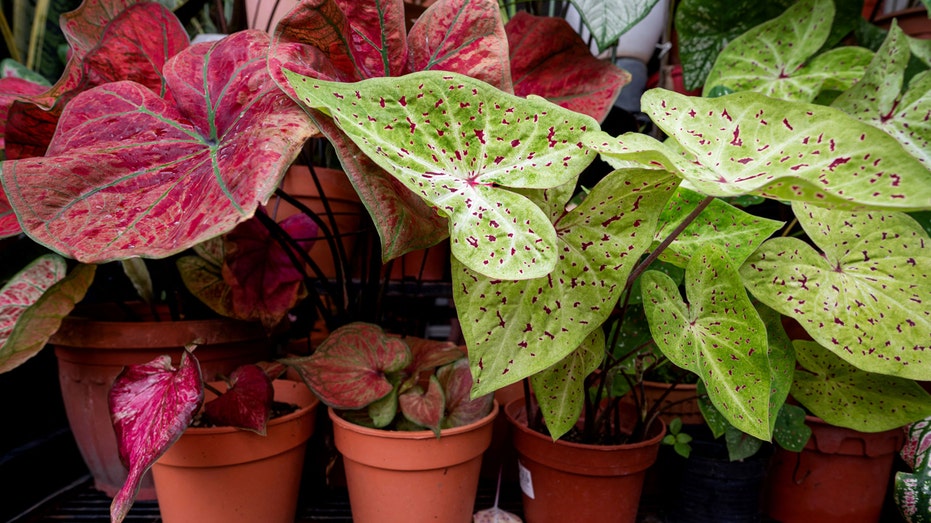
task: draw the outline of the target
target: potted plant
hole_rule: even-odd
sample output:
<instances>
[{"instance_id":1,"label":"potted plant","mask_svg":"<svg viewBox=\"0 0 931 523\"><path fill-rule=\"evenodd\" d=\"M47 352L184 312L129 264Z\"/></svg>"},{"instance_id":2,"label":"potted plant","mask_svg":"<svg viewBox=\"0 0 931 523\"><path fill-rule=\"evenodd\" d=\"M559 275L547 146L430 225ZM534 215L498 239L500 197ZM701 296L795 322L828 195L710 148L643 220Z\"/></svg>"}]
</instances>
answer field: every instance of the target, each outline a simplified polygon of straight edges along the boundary
<instances>
[{"instance_id":1,"label":"potted plant","mask_svg":"<svg viewBox=\"0 0 931 523\"><path fill-rule=\"evenodd\" d=\"M343 459L354 521L400 521L415 513L417 517L447 521L471 521L483 453L491 442L491 432L498 409L491 394L469 399L472 382L466 353L452 343L386 334L378 325L354 322L334 330L311 356L282 361L296 370L321 401L329 407L334 429L334 442Z\"/></svg>"},{"instance_id":2,"label":"potted plant","mask_svg":"<svg viewBox=\"0 0 931 523\"><path fill-rule=\"evenodd\" d=\"M646 113L669 138L665 143L638 132L612 137L599 133L596 125L537 101L512 99L493 88L452 74L424 73L347 85L290 75L300 100L340 127L362 150L448 217L456 303L479 396L529 376L552 438L559 438L574 427L589 397L583 380L618 365L604 350L600 330L638 281L653 340L673 363L698 375L716 409L738 430L767 442L791 388L813 387L813 393L796 399L830 423L874 431L897 427L924 416L931 402L914 381L928 378L922 357L929 330L926 290L927 234L909 214L929 208L927 153L903 131L921 111L901 107L923 107L927 84L915 81L903 95L901 82L881 83L873 80L884 66L902 73L905 63L893 57L908 50L891 31L887 46L875 54L861 48L819 51L831 27L815 21L834 17L831 2L806 0L786 12L776 27L762 27L753 50L760 60L741 61L739 50L719 56L720 69L705 86L746 90L719 98L688 97L661 90L650 91L642 98ZM802 238L771 237L781 226L734 207L725 200L744 194L791 202L791 216L802 228ZM856 386L849 384L850 395L827 394L850 382L837 372L836 358L893 393L895 409L864 403ZM574 209L567 210L575 175L595 151L619 168L596 185ZM795 318L818 343L800 348L783 342L781 316ZM674 280L648 268L656 258L684 267L685 298ZM859 260L840 244L863 237ZM883 94L871 103L855 101L868 88ZM812 357L830 364L793 373L796 363L812 365ZM803 44L779 37L790 32L810 34ZM878 287L863 269L882 274L886 284ZM824 378L803 384L798 378L813 372ZM491 115L476 121L476 106ZM533 120L541 133L520 126ZM562 154L552 164L544 154ZM766 50L774 41L779 54ZM547 170L558 163L559 174Z\"/></svg>"}]
</instances>

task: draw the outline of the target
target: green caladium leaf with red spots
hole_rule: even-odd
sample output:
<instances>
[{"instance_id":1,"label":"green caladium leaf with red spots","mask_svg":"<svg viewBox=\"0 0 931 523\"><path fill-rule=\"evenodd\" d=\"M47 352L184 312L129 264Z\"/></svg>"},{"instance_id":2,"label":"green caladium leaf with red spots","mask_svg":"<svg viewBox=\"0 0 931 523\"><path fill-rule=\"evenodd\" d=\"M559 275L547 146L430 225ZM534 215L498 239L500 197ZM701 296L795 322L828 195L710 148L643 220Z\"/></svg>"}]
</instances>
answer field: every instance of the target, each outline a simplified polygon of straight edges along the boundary
<instances>
[{"instance_id":1,"label":"green caladium leaf with red spots","mask_svg":"<svg viewBox=\"0 0 931 523\"><path fill-rule=\"evenodd\" d=\"M164 355L144 364L127 366L116 378L109 392L109 409L115 432L120 458L129 469L127 478L113 499L110 510L112 521L119 522L125 518L136 496L143 476L186 430L203 401L204 395L200 366L193 354L186 349L177 368L172 365L170 356Z\"/></svg>"},{"instance_id":2,"label":"green caladium leaf with red spots","mask_svg":"<svg viewBox=\"0 0 931 523\"><path fill-rule=\"evenodd\" d=\"M897 25L893 25L882 45L859 82L834 100L832 106L842 110L859 120L883 130L898 139L904 148L930 168L931 164L931 126L927 126L927 116L931 110L931 73L925 72L916 76L909 82L907 91L903 93L906 69L911 55L906 34Z\"/></svg>"},{"instance_id":3,"label":"green caladium leaf with red spots","mask_svg":"<svg viewBox=\"0 0 931 523\"><path fill-rule=\"evenodd\" d=\"M755 93L737 93L713 99L690 97L655 88L645 93L642 99L642 108L663 131L670 135L686 153L684 157L671 157L672 147L637 152L644 144L639 143L627 155L646 154L661 167L677 172L701 193L721 197L753 194L774 199L809 202L845 209L866 208L911 211L931 208L931 171L903 148L895 138L834 108L779 100Z\"/></svg>"},{"instance_id":4,"label":"green caladium leaf with red spots","mask_svg":"<svg viewBox=\"0 0 931 523\"><path fill-rule=\"evenodd\" d=\"M525 11L521 11L510 19L505 27L510 45L511 72L514 80L514 93L519 96L539 95L563 107L591 116L600 122L607 116L623 86L630 82L631 75L607 60L600 60L592 55L589 47L564 18L532 15Z\"/></svg>"},{"instance_id":5,"label":"green caladium leaf with red spots","mask_svg":"<svg viewBox=\"0 0 931 523\"><path fill-rule=\"evenodd\" d=\"M581 136L590 129L597 129L597 121L540 99L526 100L498 91L484 82L453 73L421 72L398 78L371 79L352 84L326 82L287 74L304 103L327 113L375 161L448 219L452 254L471 269L492 277L512 279L538 278L550 272L557 261L556 234L546 215L526 197L507 189L540 189L560 186L573 180L595 157L580 144Z\"/></svg>"},{"instance_id":6,"label":"green caladium leaf with red spots","mask_svg":"<svg viewBox=\"0 0 931 523\"><path fill-rule=\"evenodd\" d=\"M796 238L775 238L767 242L741 266L740 273L745 285L759 300L781 313L795 318L816 341L852 365L869 371L922 380L931 379L931 366L928 355L931 350L931 308L928 304L931 288L931 243L926 232L909 216L899 213L833 211L810 205L792 204L795 215L816 248Z\"/></svg>"},{"instance_id":7,"label":"green caladium leaf with red spots","mask_svg":"<svg viewBox=\"0 0 931 523\"><path fill-rule=\"evenodd\" d=\"M225 232L251 217L260 203L267 200L306 140L315 130L306 114L280 91L264 71L269 36L261 31L242 31L217 42L194 45L167 61L164 71L171 98L162 98L137 82L114 82L83 92L68 104L46 156L3 163L3 187L25 230L33 239L63 254L92 264L131 256L160 257L171 255Z\"/></svg>"},{"instance_id":8,"label":"green caladium leaf with red spots","mask_svg":"<svg viewBox=\"0 0 931 523\"><path fill-rule=\"evenodd\" d=\"M792 394L805 408L831 425L845 427L864 432L878 432L895 429L931 415L931 396L913 380L863 371L849 364L816 342L796 340L794 344L800 368L796 370Z\"/></svg>"},{"instance_id":9,"label":"green caladium leaf with red spots","mask_svg":"<svg viewBox=\"0 0 931 523\"><path fill-rule=\"evenodd\" d=\"M706 243L710 241L726 248L729 256L738 266L771 235L785 224L779 221L758 217L741 210L719 199L714 199L675 239L660 255L660 259L685 268L692 256ZM681 186L669 201L661 214L655 238L657 244L667 238L672 232L699 204L705 196Z\"/></svg>"},{"instance_id":10,"label":"green caladium leaf with red spots","mask_svg":"<svg viewBox=\"0 0 931 523\"><path fill-rule=\"evenodd\" d=\"M436 376L445 394L445 411L444 428L462 426L472 423L488 415L492 411L494 398L493 394L487 394L471 400L470 393L473 383L469 362L465 356L439 368L436 372Z\"/></svg>"},{"instance_id":11,"label":"green caladium leaf with red spots","mask_svg":"<svg viewBox=\"0 0 931 523\"><path fill-rule=\"evenodd\" d=\"M771 428L775 438L779 424L783 421L792 421L779 419L786 407L786 402L793 383L796 360L794 349L791 341L782 324L782 315L770 308L756 301L754 304L758 313L766 328L769 368L770 366L771 386L769 403Z\"/></svg>"},{"instance_id":12,"label":"green caladium leaf with red spots","mask_svg":"<svg viewBox=\"0 0 931 523\"><path fill-rule=\"evenodd\" d=\"M662 171L644 169L617 170L600 181L579 205L556 219L559 259L555 269L549 275L529 280L503 280L482 276L453 260L453 290L461 327L467 344L474 380L473 395L485 394L549 368L574 351L595 329L600 329L620 297L630 273L652 241L659 212L678 184L675 177Z\"/></svg>"},{"instance_id":13,"label":"green caladium leaf with red spots","mask_svg":"<svg viewBox=\"0 0 931 523\"><path fill-rule=\"evenodd\" d=\"M585 399L585 379L598 368L604 357L605 341L604 332L600 329L594 329L574 351L552 366L531 376L531 383L550 436L555 440L561 437L573 428L582 413Z\"/></svg>"},{"instance_id":14,"label":"green caladium leaf with red spots","mask_svg":"<svg viewBox=\"0 0 931 523\"><path fill-rule=\"evenodd\" d=\"M772 380L765 327L742 285L736 268L722 247L709 243L693 256L686 270L685 288L688 304L683 300L675 283L666 274L649 270L643 275L641 284L644 307L655 342L673 364L696 373L707 388L710 400L735 427L746 433L764 440L771 440L771 427L769 407Z\"/></svg>"},{"instance_id":15,"label":"green caladium leaf with red spots","mask_svg":"<svg viewBox=\"0 0 931 523\"><path fill-rule=\"evenodd\" d=\"M404 418L413 423L432 430L439 439L445 417L445 410L446 400L444 390L436 375L431 375L425 389L418 385L399 395L398 400L399 406Z\"/></svg>"},{"instance_id":16,"label":"green caladium leaf with red spots","mask_svg":"<svg viewBox=\"0 0 931 523\"><path fill-rule=\"evenodd\" d=\"M824 89L843 90L853 85L862 75L872 56L872 52L864 48L844 46L817 54L830 36L835 10L832 0L800 0L778 17L754 27L733 40L719 54L704 83L704 96L716 87L726 87L734 91L754 91L780 99L810 102Z\"/></svg>"},{"instance_id":17,"label":"green caladium leaf with red spots","mask_svg":"<svg viewBox=\"0 0 931 523\"><path fill-rule=\"evenodd\" d=\"M595 41L600 52L605 50L614 45L618 38L647 16L659 0L571 0L572 5L576 8Z\"/></svg>"},{"instance_id":18,"label":"green caladium leaf with red spots","mask_svg":"<svg viewBox=\"0 0 931 523\"><path fill-rule=\"evenodd\" d=\"M267 422L270 418L274 399L274 388L268 375L258 365L243 365L234 370L230 375L228 388L219 396L204 404L204 419L213 425L235 427L265 435Z\"/></svg>"},{"instance_id":19,"label":"green caladium leaf with red spots","mask_svg":"<svg viewBox=\"0 0 931 523\"><path fill-rule=\"evenodd\" d=\"M404 370L412 360L410 348L401 338L389 336L377 325L359 322L354 322L334 330L320 345L310 357L286 360L301 374L303 379L323 403L335 409L361 409L391 392L395 386L389 378L391 374Z\"/></svg>"},{"instance_id":20,"label":"green caladium leaf with red spots","mask_svg":"<svg viewBox=\"0 0 931 523\"><path fill-rule=\"evenodd\" d=\"M68 273L65 260L56 255L49 254L39 257L11 278L0 291L0 373L13 369L38 353L59 327L63 318L71 312L76 304L82 300L94 277L95 266L79 265Z\"/></svg>"}]
</instances>

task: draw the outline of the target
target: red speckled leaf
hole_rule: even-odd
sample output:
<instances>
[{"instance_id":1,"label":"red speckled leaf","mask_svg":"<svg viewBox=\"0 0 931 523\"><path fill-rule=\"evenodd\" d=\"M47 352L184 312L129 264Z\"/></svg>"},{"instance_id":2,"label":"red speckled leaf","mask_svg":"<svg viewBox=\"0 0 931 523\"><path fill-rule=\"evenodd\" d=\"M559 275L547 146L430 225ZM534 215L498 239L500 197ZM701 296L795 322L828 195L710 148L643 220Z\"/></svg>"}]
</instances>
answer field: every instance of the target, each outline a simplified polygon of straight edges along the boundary
<instances>
[{"instance_id":1,"label":"red speckled leaf","mask_svg":"<svg viewBox=\"0 0 931 523\"><path fill-rule=\"evenodd\" d=\"M271 379L258 365L244 365L237 368L230 376L230 386L223 394L204 405L204 415L209 422L219 426L229 426L252 431L262 435L266 434L266 425L270 417L274 396L274 391Z\"/></svg>"},{"instance_id":2,"label":"red speckled leaf","mask_svg":"<svg viewBox=\"0 0 931 523\"><path fill-rule=\"evenodd\" d=\"M11 278L0 291L0 374L13 369L39 352L45 345L49 337L57 331L63 319L84 296L93 279L95 266L79 266L66 275L67 269L65 261L57 255L45 255L38 258Z\"/></svg>"},{"instance_id":3,"label":"red speckled leaf","mask_svg":"<svg viewBox=\"0 0 931 523\"><path fill-rule=\"evenodd\" d=\"M222 270L223 280L230 286L229 305L234 317L246 320L259 320L268 328L274 327L306 294L302 272L294 264L283 246L258 219L254 218L243 223L226 235L226 259ZM302 213L298 213L287 218L280 223L281 227L307 251L312 246L313 240L302 240L316 237L318 227L312 218Z\"/></svg>"},{"instance_id":4,"label":"red speckled leaf","mask_svg":"<svg viewBox=\"0 0 931 523\"><path fill-rule=\"evenodd\" d=\"M47 156L4 163L2 174L7 194L26 231L39 242L81 261L95 263L132 256L164 257L226 232L252 216L258 205L268 199L305 140L316 131L303 111L280 92L264 71L268 36L260 31L243 31L217 42L194 45L171 59L165 66L165 77L177 104L164 100L140 84L127 81L107 84L82 93L67 105Z\"/></svg>"},{"instance_id":5,"label":"red speckled leaf","mask_svg":"<svg viewBox=\"0 0 931 523\"><path fill-rule=\"evenodd\" d=\"M482 80L506 92L513 92L510 65L508 61L508 40L500 15L498 3L494 0L441 0L434 3L417 19L408 36L410 49L410 71L440 70L456 72Z\"/></svg>"},{"instance_id":6,"label":"red speckled leaf","mask_svg":"<svg viewBox=\"0 0 931 523\"><path fill-rule=\"evenodd\" d=\"M566 108L591 116L600 122L604 120L621 90L631 79L630 74L606 60L600 60L593 56L588 46L564 19L557 17L537 16L521 11L508 22L506 28L510 49L511 67L514 83L514 93L520 96L538 95Z\"/></svg>"},{"instance_id":7,"label":"red speckled leaf","mask_svg":"<svg viewBox=\"0 0 931 523\"><path fill-rule=\"evenodd\" d=\"M412 356L409 347L402 339L388 336L379 326L366 323L356 322L341 327L332 332L310 357L288 360L323 403L335 409L360 409L391 392L395 386L384 375L402 370L410 364Z\"/></svg>"},{"instance_id":8,"label":"red speckled leaf","mask_svg":"<svg viewBox=\"0 0 931 523\"><path fill-rule=\"evenodd\" d=\"M472 373L475 380L474 394L485 394L544 370L558 362L577 349L594 329L600 328L619 298L630 272L651 244L659 213L679 182L674 176L656 170L633 169L616 171L599 182L581 204L556 222L559 260L551 274L536 279L516 281L488 278L469 270L453 259L453 289L461 326L468 347Z\"/></svg>"},{"instance_id":9,"label":"red speckled leaf","mask_svg":"<svg viewBox=\"0 0 931 523\"><path fill-rule=\"evenodd\" d=\"M185 351L178 368L174 368L168 355L162 356L148 363L126 367L116 379L109 392L109 408L117 440L120 458L129 468L128 478L111 503L111 521L120 522L125 517L135 499L143 475L162 454L180 437L190 424L196 411L200 408L204 395L200 366L192 353Z\"/></svg>"},{"instance_id":10,"label":"red speckled leaf","mask_svg":"<svg viewBox=\"0 0 931 523\"><path fill-rule=\"evenodd\" d=\"M446 416L443 427L457 427L472 423L488 415L492 411L494 395L490 393L471 399L470 393L473 382L467 358L461 358L440 368L436 374L442 389L445 393L445 404Z\"/></svg>"},{"instance_id":11,"label":"red speckled leaf","mask_svg":"<svg viewBox=\"0 0 931 523\"><path fill-rule=\"evenodd\" d=\"M435 375L431 375L425 392L419 385L399 395L398 400L401 411L406 419L416 424L431 429L439 438L445 416L445 407L446 403L443 388Z\"/></svg>"}]
</instances>

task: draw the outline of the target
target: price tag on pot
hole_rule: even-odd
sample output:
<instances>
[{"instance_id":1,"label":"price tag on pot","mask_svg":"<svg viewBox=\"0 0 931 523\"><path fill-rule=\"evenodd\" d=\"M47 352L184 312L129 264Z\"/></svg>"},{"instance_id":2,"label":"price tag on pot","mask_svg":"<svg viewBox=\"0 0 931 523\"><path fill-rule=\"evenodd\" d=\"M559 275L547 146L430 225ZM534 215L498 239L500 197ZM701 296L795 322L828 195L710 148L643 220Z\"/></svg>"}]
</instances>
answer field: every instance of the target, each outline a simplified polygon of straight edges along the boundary
<instances>
[{"instance_id":1,"label":"price tag on pot","mask_svg":"<svg viewBox=\"0 0 931 523\"><path fill-rule=\"evenodd\" d=\"M534 494L532 478L530 470L523 466L523 464L518 461L519 473L519 480L521 489L524 494L531 499L535 498Z\"/></svg>"}]
</instances>

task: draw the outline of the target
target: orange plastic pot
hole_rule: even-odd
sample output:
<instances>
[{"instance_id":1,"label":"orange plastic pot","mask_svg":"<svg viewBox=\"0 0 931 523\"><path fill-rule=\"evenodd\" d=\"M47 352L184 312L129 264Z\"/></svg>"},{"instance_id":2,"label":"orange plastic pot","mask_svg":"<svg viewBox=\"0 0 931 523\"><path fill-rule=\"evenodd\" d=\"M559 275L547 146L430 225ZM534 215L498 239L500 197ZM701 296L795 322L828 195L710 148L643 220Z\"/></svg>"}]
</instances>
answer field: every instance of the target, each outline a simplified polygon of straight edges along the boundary
<instances>
[{"instance_id":1,"label":"orange plastic pot","mask_svg":"<svg viewBox=\"0 0 931 523\"><path fill-rule=\"evenodd\" d=\"M796 453L777 447L767 478L765 493L766 512L770 517L783 523L875 523L880 521L895 456L900 450L906 438L901 428L879 433L864 433L844 428L832 426L813 416L806 416L806 423L814 432L802 452Z\"/></svg>"},{"instance_id":2,"label":"orange plastic pot","mask_svg":"<svg viewBox=\"0 0 931 523\"><path fill-rule=\"evenodd\" d=\"M472 520L483 454L491 442L493 423L500 409L496 401L492 413L476 422L465 426L441 430L440 439L431 431L390 431L367 428L346 421L330 408L329 415L333 422L334 442L343 459L352 515L354 523L400 523L423 522L468 523Z\"/></svg>"},{"instance_id":3,"label":"orange plastic pot","mask_svg":"<svg viewBox=\"0 0 931 523\"><path fill-rule=\"evenodd\" d=\"M67 417L78 448L94 480L95 488L112 497L119 491L127 476L126 468L120 461L117 445L108 410L108 392L115 378L125 365L146 363L164 354L171 354L176 365L185 345L199 339L204 342L195 350L205 377L212 379L216 376L229 373L241 364L267 359L272 349L269 339L260 325L223 319L171 322L96 321L85 317L72 316L64 319L60 328L50 340L58 360L59 381ZM143 480L137 500L156 499L151 477L147 475Z\"/></svg>"},{"instance_id":4,"label":"orange plastic pot","mask_svg":"<svg viewBox=\"0 0 931 523\"><path fill-rule=\"evenodd\" d=\"M524 518L529 523L563 523L569 521L592 523L635 523L646 472L656 461L660 444L665 432L665 425L661 422L655 425L647 441L622 445L586 445L557 440L528 428L522 397L505 406L505 413L513 428L513 441L518 454Z\"/></svg>"},{"instance_id":5,"label":"orange plastic pot","mask_svg":"<svg viewBox=\"0 0 931 523\"><path fill-rule=\"evenodd\" d=\"M301 381L275 380L275 400L298 405L300 410L269 421L266 436L230 427L189 428L169 450L154 464L152 469L162 522L167 523L190 522L231 522L294 523L307 442L313 433L315 416L318 400Z\"/></svg>"}]
</instances>

